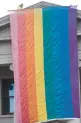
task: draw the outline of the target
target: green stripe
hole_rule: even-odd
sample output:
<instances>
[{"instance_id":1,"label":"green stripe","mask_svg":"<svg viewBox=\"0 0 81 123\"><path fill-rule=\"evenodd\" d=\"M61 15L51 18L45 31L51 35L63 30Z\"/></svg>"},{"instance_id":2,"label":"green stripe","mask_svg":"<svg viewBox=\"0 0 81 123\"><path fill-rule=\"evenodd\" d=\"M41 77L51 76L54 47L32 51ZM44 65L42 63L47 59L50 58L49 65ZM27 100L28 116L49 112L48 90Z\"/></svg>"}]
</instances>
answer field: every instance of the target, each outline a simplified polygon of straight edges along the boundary
<instances>
[{"instance_id":1,"label":"green stripe","mask_svg":"<svg viewBox=\"0 0 81 123\"><path fill-rule=\"evenodd\" d=\"M46 101L47 117L49 119L53 119L57 116L55 116L55 112L54 97L54 90L53 75L53 68L52 55L52 51L53 37L54 33L53 35L52 26L54 25L52 25L53 23L51 17L52 19L51 10L52 9L48 9L44 8L43 11L43 38L44 42L43 40L44 54L44 69L45 83L45 87Z\"/></svg>"}]
</instances>

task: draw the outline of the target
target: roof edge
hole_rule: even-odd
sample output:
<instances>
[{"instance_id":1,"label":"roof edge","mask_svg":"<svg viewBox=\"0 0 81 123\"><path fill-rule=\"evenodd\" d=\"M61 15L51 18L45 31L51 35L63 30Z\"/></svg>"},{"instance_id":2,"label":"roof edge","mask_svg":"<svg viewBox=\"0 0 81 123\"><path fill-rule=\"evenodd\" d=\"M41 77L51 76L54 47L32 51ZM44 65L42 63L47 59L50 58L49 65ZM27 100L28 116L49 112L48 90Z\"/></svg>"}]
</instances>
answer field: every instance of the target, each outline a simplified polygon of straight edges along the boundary
<instances>
[{"instance_id":1,"label":"roof edge","mask_svg":"<svg viewBox=\"0 0 81 123\"><path fill-rule=\"evenodd\" d=\"M51 6L61 6L53 3L42 1L40 2L39 2L30 6L29 6L26 8L23 9L36 8L41 8ZM7 16L5 16L1 18L0 19L0 27L6 26L6 25L10 24L10 18L8 14ZM81 10L77 10L77 18L81 19Z\"/></svg>"}]
</instances>

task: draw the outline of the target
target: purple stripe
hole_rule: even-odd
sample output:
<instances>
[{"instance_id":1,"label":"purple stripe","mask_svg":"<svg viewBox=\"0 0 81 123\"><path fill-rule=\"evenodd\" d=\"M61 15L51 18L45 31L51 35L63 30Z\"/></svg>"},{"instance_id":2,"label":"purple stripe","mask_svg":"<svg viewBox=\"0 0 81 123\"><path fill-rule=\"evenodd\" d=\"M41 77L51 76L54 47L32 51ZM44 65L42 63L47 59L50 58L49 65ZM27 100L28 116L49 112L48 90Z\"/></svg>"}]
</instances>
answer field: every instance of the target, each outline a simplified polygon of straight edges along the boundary
<instances>
[{"instance_id":1,"label":"purple stripe","mask_svg":"<svg viewBox=\"0 0 81 123\"><path fill-rule=\"evenodd\" d=\"M71 63L71 67L70 65L71 69L71 78L72 92L72 97L74 112L74 117L76 118L80 118L80 111L79 96L79 87L78 72L78 54L77 50L78 52L77 43L77 13L76 9L74 9L70 8L69 17L69 24L70 38L70 51L71 57L70 55L71 59L70 57L71 61L70 59Z\"/></svg>"}]
</instances>

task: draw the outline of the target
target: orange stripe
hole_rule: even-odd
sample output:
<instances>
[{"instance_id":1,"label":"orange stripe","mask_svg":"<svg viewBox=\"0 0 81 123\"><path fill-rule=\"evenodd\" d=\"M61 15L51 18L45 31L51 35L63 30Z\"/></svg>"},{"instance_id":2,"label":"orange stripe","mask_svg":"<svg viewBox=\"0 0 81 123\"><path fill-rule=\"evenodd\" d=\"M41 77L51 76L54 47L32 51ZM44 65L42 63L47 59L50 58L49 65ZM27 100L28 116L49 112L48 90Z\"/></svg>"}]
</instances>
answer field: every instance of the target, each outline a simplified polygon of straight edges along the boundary
<instances>
[{"instance_id":1,"label":"orange stripe","mask_svg":"<svg viewBox=\"0 0 81 123\"><path fill-rule=\"evenodd\" d=\"M34 11L32 10L28 10L26 13L26 34L27 32L26 37L26 57L27 71L27 75L28 89L28 93L29 107L29 111L30 123L32 123L38 121L37 106L36 90L36 86L35 73L35 59L34 52L35 54L34 47Z\"/></svg>"}]
</instances>

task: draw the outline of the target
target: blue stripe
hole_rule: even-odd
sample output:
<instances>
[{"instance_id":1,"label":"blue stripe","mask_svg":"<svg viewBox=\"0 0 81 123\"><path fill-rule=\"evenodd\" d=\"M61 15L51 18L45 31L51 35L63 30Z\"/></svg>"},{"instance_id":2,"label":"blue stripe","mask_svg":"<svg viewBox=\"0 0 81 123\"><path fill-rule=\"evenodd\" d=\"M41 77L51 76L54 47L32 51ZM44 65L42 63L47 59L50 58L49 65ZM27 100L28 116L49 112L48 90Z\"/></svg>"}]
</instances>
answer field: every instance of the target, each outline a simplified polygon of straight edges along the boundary
<instances>
[{"instance_id":1,"label":"blue stripe","mask_svg":"<svg viewBox=\"0 0 81 123\"><path fill-rule=\"evenodd\" d=\"M69 8L65 7L54 7L56 8L50 7L52 8L44 8L43 11L43 38L44 56L44 67L45 85L46 101L47 115L48 119L61 118L72 118L74 114L73 115L72 97L71 87L70 70L70 51L69 47L70 47L69 35L69 31L68 18Z\"/></svg>"},{"instance_id":2,"label":"blue stripe","mask_svg":"<svg viewBox=\"0 0 81 123\"><path fill-rule=\"evenodd\" d=\"M73 113L72 98L71 85L70 70L70 47L69 34L69 30L68 19L69 15L68 17L69 12L69 8L65 7L64 9L63 7L60 13L61 17L60 15L61 28L60 26L61 41L61 68L62 78L63 84L64 100L64 118L71 118L75 115Z\"/></svg>"},{"instance_id":3,"label":"blue stripe","mask_svg":"<svg viewBox=\"0 0 81 123\"><path fill-rule=\"evenodd\" d=\"M61 38L60 31L60 24L61 26L60 19L60 15L61 7L56 7L52 9L51 8L52 19L51 17L52 21L52 36L53 34L52 41L53 41L52 48L52 54L53 70L53 75L54 91L54 102L55 106L56 118L63 118L64 116L64 107L63 92L63 86L61 72L61 64L62 66L61 61L61 40L60 36Z\"/></svg>"},{"instance_id":4,"label":"blue stripe","mask_svg":"<svg viewBox=\"0 0 81 123\"><path fill-rule=\"evenodd\" d=\"M44 48L44 62L45 84L46 100L47 115L48 119L59 118L63 118L64 116L64 106L63 102L64 104L63 95L63 86L61 74L61 57L60 59L61 53L61 48L60 31L60 7L56 7L54 8L48 8L43 9L43 26Z\"/></svg>"}]
</instances>

